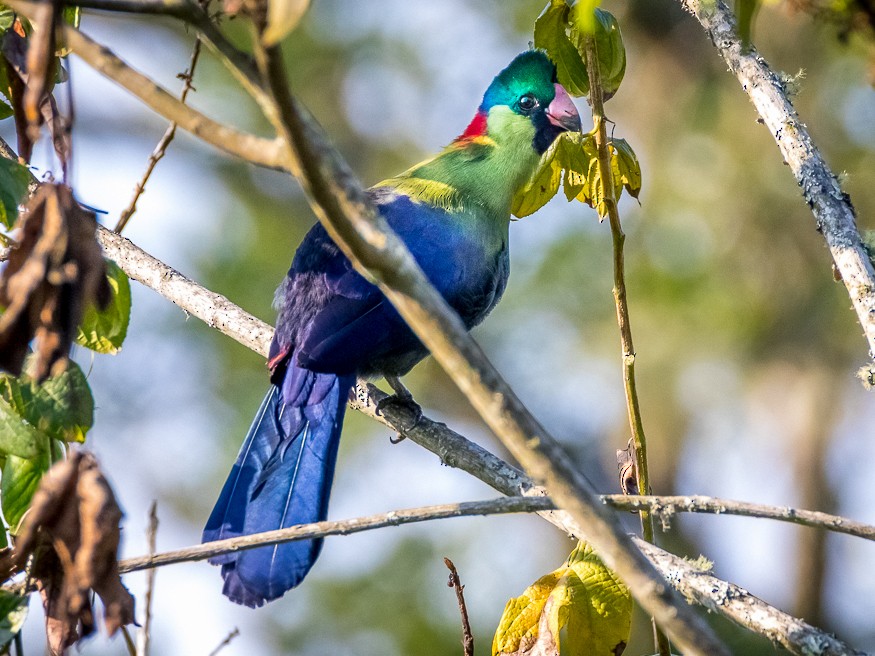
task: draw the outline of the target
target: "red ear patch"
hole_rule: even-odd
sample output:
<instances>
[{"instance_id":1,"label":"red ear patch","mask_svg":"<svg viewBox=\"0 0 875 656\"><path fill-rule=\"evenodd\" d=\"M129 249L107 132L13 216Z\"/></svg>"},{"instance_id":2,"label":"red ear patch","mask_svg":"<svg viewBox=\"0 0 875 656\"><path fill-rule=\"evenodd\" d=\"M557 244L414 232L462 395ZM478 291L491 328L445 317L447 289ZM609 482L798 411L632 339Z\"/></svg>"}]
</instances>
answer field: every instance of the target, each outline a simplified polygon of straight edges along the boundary
<instances>
[{"instance_id":1,"label":"red ear patch","mask_svg":"<svg viewBox=\"0 0 875 656\"><path fill-rule=\"evenodd\" d=\"M459 138L462 139L471 138L485 135L487 131L487 114L479 110L466 129Z\"/></svg>"}]
</instances>

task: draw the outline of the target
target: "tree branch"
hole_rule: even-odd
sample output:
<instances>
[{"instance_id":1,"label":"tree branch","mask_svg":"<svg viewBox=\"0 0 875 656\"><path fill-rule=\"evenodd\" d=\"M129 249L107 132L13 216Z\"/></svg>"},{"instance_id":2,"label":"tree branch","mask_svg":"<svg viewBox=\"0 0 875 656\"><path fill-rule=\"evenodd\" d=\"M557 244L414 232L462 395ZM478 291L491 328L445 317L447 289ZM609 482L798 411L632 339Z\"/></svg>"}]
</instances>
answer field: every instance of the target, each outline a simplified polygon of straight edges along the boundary
<instances>
[{"instance_id":1,"label":"tree branch","mask_svg":"<svg viewBox=\"0 0 875 656\"><path fill-rule=\"evenodd\" d=\"M123 210L113 231L119 234L123 231L130 219L136 211L138 200L145 190L146 185L157 164L165 155L168 147L175 137L178 125L176 122L171 122L150 156L148 160L146 169L140 181L136 186L133 196L127 208ZM189 65L185 72L179 75L184 81L183 88L180 94L179 101L185 105L188 94L193 87L193 79L196 66L200 57L202 40L198 37L195 42L190 59Z\"/></svg>"},{"instance_id":2,"label":"tree branch","mask_svg":"<svg viewBox=\"0 0 875 656\"><path fill-rule=\"evenodd\" d=\"M781 644L791 653L800 656L867 656L864 652L852 648L833 636L822 631L767 604L741 587L712 576L694 563L662 550L641 539L635 538L636 543L664 574L689 600L703 605L712 611L722 613L740 625L768 638L774 643Z\"/></svg>"},{"instance_id":3,"label":"tree branch","mask_svg":"<svg viewBox=\"0 0 875 656\"><path fill-rule=\"evenodd\" d=\"M530 499L522 497L505 497L495 500L439 505L392 511L387 513L345 520L319 522L210 542L173 551L127 559L119 562L119 572L124 573L184 562L200 561L217 556L268 545L338 535L346 535L374 529L453 517L528 512L533 508L548 508L551 504L549 499Z\"/></svg>"},{"instance_id":4,"label":"tree branch","mask_svg":"<svg viewBox=\"0 0 875 656\"><path fill-rule=\"evenodd\" d=\"M647 453L647 445L640 408L635 377L635 364L636 354L633 342L625 279L624 251L625 237L621 224L611 160L611 147L608 140L599 58L596 39L593 34L584 35L584 47L586 55L586 66L590 84L588 97L594 123L593 136L597 149L597 160L600 179L604 189L603 202L607 210L612 237L613 257L613 289L622 353L622 365L625 397L635 462L636 484L640 494L650 494L650 482ZM653 617L654 642L660 656L671 656L670 644ZM643 538L654 544L654 526L652 517L647 509L642 509L640 516Z\"/></svg>"},{"instance_id":5,"label":"tree branch","mask_svg":"<svg viewBox=\"0 0 875 656\"><path fill-rule=\"evenodd\" d=\"M242 132L213 120L185 104L147 77L130 67L107 48L95 42L78 30L68 25L63 25L63 38L67 46L88 65L127 90L160 115L213 146L256 165L274 169L287 170L288 166L283 143L277 139L267 139ZM24 0L9 0L8 5L26 17L32 15L35 4Z\"/></svg>"},{"instance_id":6,"label":"tree branch","mask_svg":"<svg viewBox=\"0 0 875 656\"><path fill-rule=\"evenodd\" d=\"M98 239L106 256L115 261L128 276L140 282L180 306L184 311L197 317L210 326L231 337L245 346L266 357L273 332L272 327L249 314L221 295L207 290L137 247L127 239L103 227L98 225Z\"/></svg>"},{"instance_id":7,"label":"tree branch","mask_svg":"<svg viewBox=\"0 0 875 656\"><path fill-rule=\"evenodd\" d=\"M875 358L875 270L864 248L856 224L854 211L849 198L826 163L789 99L783 83L753 46L745 46L738 35L735 18L723 0L680 0L699 21L753 103L764 124L768 127L815 217L817 230L823 234L836 267L846 287L868 343L870 357Z\"/></svg>"},{"instance_id":8,"label":"tree branch","mask_svg":"<svg viewBox=\"0 0 875 656\"><path fill-rule=\"evenodd\" d=\"M128 559L120 562L121 572L139 571L177 563L204 560L216 556L273 544L338 535L344 535L391 526L455 517L518 513L540 513L556 510L552 500L545 496L506 496L497 499L420 507L351 519L313 523L206 543L178 550ZM600 501L618 510L630 510L648 507L655 513L693 512L767 518L830 530L875 540L875 527L827 514L789 508L781 508L708 497L600 495ZM717 600L712 599L705 605L710 608Z\"/></svg>"}]
</instances>

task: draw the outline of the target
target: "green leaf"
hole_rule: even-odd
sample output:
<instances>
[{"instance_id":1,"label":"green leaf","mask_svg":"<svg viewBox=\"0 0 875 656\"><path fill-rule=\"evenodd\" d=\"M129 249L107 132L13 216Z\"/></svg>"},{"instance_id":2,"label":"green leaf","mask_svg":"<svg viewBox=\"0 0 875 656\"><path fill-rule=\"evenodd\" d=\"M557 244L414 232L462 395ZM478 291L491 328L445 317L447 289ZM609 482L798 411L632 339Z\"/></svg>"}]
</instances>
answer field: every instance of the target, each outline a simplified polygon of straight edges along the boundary
<instances>
[{"instance_id":1,"label":"green leaf","mask_svg":"<svg viewBox=\"0 0 875 656\"><path fill-rule=\"evenodd\" d=\"M84 442L86 434L93 424L94 401L86 377L77 363L70 361L65 371L46 380L40 385L29 379L29 385L25 388L29 393L25 417L38 428L51 437L68 442Z\"/></svg>"},{"instance_id":2,"label":"green leaf","mask_svg":"<svg viewBox=\"0 0 875 656\"><path fill-rule=\"evenodd\" d=\"M268 0L267 23L262 36L262 42L267 46L275 45L298 25L309 6L311 0Z\"/></svg>"},{"instance_id":3,"label":"green leaf","mask_svg":"<svg viewBox=\"0 0 875 656\"><path fill-rule=\"evenodd\" d=\"M0 32L4 32L11 28L14 22L15 16L14 11L9 7L5 5L0 5Z\"/></svg>"},{"instance_id":4,"label":"green leaf","mask_svg":"<svg viewBox=\"0 0 875 656\"><path fill-rule=\"evenodd\" d=\"M28 608L28 596L21 596L4 590L0 590L0 649L6 647L20 631L27 616Z\"/></svg>"},{"instance_id":5,"label":"green leaf","mask_svg":"<svg viewBox=\"0 0 875 656\"><path fill-rule=\"evenodd\" d=\"M50 467L52 463L50 451L47 447L46 450L33 459L25 459L14 456L9 456L4 464L0 481L0 504L5 518L13 535L17 533L20 522L30 505L34 494L38 487L43 475Z\"/></svg>"},{"instance_id":6,"label":"green leaf","mask_svg":"<svg viewBox=\"0 0 875 656\"><path fill-rule=\"evenodd\" d=\"M616 656L622 653L629 638L631 624L632 598L627 588L612 571L607 568L587 543L581 542L563 567L539 579L520 596L509 601L506 606L494 638L492 650L493 656L520 656L533 653L560 654L560 631L564 628L562 656Z\"/></svg>"},{"instance_id":7,"label":"green leaf","mask_svg":"<svg viewBox=\"0 0 875 656\"><path fill-rule=\"evenodd\" d=\"M16 405L7 398L9 391L6 380L0 389L0 453L4 456L15 456L25 458L35 457L48 447L48 437L25 420Z\"/></svg>"},{"instance_id":8,"label":"green leaf","mask_svg":"<svg viewBox=\"0 0 875 656\"><path fill-rule=\"evenodd\" d=\"M593 35L599 63L599 70L604 100L608 100L616 93L624 76L626 67L626 57L624 44L617 20L610 12L596 7L593 2L581 2L574 7L571 37L575 47L585 56L586 51L585 44L586 35Z\"/></svg>"},{"instance_id":9,"label":"green leaf","mask_svg":"<svg viewBox=\"0 0 875 656\"><path fill-rule=\"evenodd\" d=\"M115 354L119 351L126 336L129 324L131 308L131 295L129 279L116 263L106 259L107 277L111 290L111 301L103 311L91 305L86 308L75 339L76 343L99 353Z\"/></svg>"},{"instance_id":10,"label":"green leaf","mask_svg":"<svg viewBox=\"0 0 875 656\"><path fill-rule=\"evenodd\" d=\"M601 3L601 0L580 0L574 7L576 13L578 26L583 32L591 34L596 30L596 23L595 12Z\"/></svg>"},{"instance_id":11,"label":"green leaf","mask_svg":"<svg viewBox=\"0 0 875 656\"><path fill-rule=\"evenodd\" d=\"M94 402L87 380L78 364L70 360L65 371L46 380L40 385L27 375L17 379L7 374L0 375L0 395L12 408L20 421L24 421L39 434L60 440L82 442L93 423ZM22 457L31 457L45 448L43 442L27 453L16 453ZM25 370L29 367L26 361Z\"/></svg>"},{"instance_id":12,"label":"green leaf","mask_svg":"<svg viewBox=\"0 0 875 656\"><path fill-rule=\"evenodd\" d=\"M12 227L17 217L19 202L26 196L31 178L30 173L26 167L15 161L10 160L4 157L0 157L0 222L8 228Z\"/></svg>"},{"instance_id":13,"label":"green leaf","mask_svg":"<svg viewBox=\"0 0 875 656\"><path fill-rule=\"evenodd\" d=\"M536 48L544 49L557 68L557 76L559 81L571 96L586 96L590 88L586 67L580 52L568 35L570 6L563 0L551 0L551 4L543 14L536 20L534 28L534 44Z\"/></svg>"},{"instance_id":14,"label":"green leaf","mask_svg":"<svg viewBox=\"0 0 875 656\"><path fill-rule=\"evenodd\" d=\"M62 19L69 25L75 28L79 28L81 17L81 9L77 6L65 6L63 10Z\"/></svg>"},{"instance_id":15,"label":"green leaf","mask_svg":"<svg viewBox=\"0 0 875 656\"><path fill-rule=\"evenodd\" d=\"M560 184L564 182L566 195L569 201L578 195L587 183L586 177L590 159L594 157L595 151L592 135L571 131L560 134L544 154L530 180L515 196L511 212L519 218L532 214L549 201L558 191ZM564 181L562 173L564 169L565 173Z\"/></svg>"},{"instance_id":16,"label":"green leaf","mask_svg":"<svg viewBox=\"0 0 875 656\"><path fill-rule=\"evenodd\" d=\"M9 104L4 101L0 100L0 120L10 117L14 114L13 110Z\"/></svg>"},{"instance_id":17,"label":"green leaf","mask_svg":"<svg viewBox=\"0 0 875 656\"><path fill-rule=\"evenodd\" d=\"M637 199L640 192L642 181L641 169L637 157L629 144L623 139L613 138L610 142L615 152L612 155L612 165L615 169L615 175L617 182L614 188L619 189L621 184L632 197Z\"/></svg>"}]
</instances>

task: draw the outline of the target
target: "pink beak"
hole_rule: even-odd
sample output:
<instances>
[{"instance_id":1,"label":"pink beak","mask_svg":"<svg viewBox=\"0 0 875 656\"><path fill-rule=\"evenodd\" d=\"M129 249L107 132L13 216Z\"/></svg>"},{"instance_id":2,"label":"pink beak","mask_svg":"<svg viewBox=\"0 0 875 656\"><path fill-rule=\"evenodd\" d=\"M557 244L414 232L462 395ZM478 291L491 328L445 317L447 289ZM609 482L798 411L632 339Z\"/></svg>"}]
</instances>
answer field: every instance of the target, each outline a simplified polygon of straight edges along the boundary
<instances>
[{"instance_id":1,"label":"pink beak","mask_svg":"<svg viewBox=\"0 0 875 656\"><path fill-rule=\"evenodd\" d=\"M554 83L555 97L546 110L546 114L549 121L554 125L564 130L573 131L581 131L581 120L578 111L564 87L557 83Z\"/></svg>"}]
</instances>

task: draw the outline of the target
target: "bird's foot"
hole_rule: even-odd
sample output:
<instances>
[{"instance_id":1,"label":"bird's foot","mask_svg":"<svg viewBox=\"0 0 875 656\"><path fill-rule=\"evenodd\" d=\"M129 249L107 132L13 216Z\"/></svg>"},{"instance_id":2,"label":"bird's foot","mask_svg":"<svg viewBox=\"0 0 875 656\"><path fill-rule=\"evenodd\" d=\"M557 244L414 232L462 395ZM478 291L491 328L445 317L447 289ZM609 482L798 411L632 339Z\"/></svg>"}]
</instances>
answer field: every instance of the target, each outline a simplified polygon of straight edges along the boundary
<instances>
[{"instance_id":1,"label":"bird's foot","mask_svg":"<svg viewBox=\"0 0 875 656\"><path fill-rule=\"evenodd\" d=\"M386 380L396 393L392 395L382 398L376 405L376 414L382 414L385 409L389 407L394 407L410 415L409 425L402 425L397 437L390 438L391 443L396 444L405 439L404 433L415 428L423 418L423 414L421 406L415 402L412 395L397 377L385 376Z\"/></svg>"}]
</instances>

